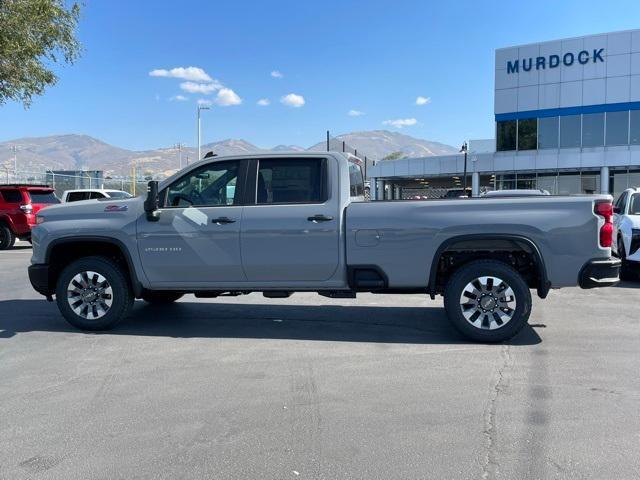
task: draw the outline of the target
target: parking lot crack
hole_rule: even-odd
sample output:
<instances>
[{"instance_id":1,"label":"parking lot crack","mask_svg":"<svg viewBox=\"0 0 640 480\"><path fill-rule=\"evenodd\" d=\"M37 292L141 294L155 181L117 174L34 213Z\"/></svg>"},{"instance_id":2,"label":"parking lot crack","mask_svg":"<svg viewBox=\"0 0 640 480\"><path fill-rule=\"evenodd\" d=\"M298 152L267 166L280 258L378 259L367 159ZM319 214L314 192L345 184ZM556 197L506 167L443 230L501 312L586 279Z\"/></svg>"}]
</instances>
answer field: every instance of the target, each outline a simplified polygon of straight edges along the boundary
<instances>
[{"instance_id":1,"label":"parking lot crack","mask_svg":"<svg viewBox=\"0 0 640 480\"><path fill-rule=\"evenodd\" d=\"M485 438L486 448L486 453L484 459L482 473L482 479L491 479L495 478L499 469L499 462L497 456L497 445L498 435L496 418L497 408L497 402L500 395L506 387L505 372L512 362L510 349L508 345L502 345L500 352L500 362L494 370L490 387L488 400L484 410L484 425L483 434Z\"/></svg>"}]
</instances>

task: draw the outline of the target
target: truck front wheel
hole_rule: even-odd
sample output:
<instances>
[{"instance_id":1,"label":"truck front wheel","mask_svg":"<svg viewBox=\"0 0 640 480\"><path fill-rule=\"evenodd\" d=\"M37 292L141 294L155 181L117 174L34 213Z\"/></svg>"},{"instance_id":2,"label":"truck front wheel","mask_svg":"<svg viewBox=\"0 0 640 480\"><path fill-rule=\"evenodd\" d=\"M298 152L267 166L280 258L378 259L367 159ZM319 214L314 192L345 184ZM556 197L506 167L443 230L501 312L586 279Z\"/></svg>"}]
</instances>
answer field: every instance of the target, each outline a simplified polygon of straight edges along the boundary
<instances>
[{"instance_id":1,"label":"truck front wheel","mask_svg":"<svg viewBox=\"0 0 640 480\"><path fill-rule=\"evenodd\" d=\"M522 276L514 269L505 263L493 260L477 260L464 265L452 275L445 288L444 303L447 316L456 328L465 336L476 341L487 342L498 342L510 339L520 331L528 321L532 303L530 291Z\"/></svg>"},{"instance_id":2,"label":"truck front wheel","mask_svg":"<svg viewBox=\"0 0 640 480\"><path fill-rule=\"evenodd\" d=\"M56 300L60 311L68 322L79 329L97 331L111 329L121 320L127 316L133 304L134 298L125 274L117 263L105 257L97 256L80 258L67 266L59 275L56 287Z\"/></svg>"}]
</instances>

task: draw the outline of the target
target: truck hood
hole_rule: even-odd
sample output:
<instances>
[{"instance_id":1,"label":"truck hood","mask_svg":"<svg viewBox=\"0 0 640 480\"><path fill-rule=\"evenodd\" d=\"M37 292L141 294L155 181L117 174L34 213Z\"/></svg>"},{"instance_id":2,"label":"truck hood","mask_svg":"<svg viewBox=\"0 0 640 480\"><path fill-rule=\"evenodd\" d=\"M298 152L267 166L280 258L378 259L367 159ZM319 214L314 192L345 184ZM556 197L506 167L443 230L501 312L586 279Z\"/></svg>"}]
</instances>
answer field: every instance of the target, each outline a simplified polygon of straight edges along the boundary
<instances>
[{"instance_id":1,"label":"truck hood","mask_svg":"<svg viewBox=\"0 0 640 480\"><path fill-rule=\"evenodd\" d=\"M633 227L631 228L640 229L640 215L627 215L628 220L629 219L632 226Z\"/></svg>"},{"instance_id":2,"label":"truck hood","mask_svg":"<svg viewBox=\"0 0 640 480\"><path fill-rule=\"evenodd\" d=\"M138 217L143 210L144 199L140 196L127 199L110 199L88 200L54 205L40 211L39 216L43 217L45 221L75 219L75 220L92 219L102 219L116 216L120 218L129 216L133 219Z\"/></svg>"}]
</instances>

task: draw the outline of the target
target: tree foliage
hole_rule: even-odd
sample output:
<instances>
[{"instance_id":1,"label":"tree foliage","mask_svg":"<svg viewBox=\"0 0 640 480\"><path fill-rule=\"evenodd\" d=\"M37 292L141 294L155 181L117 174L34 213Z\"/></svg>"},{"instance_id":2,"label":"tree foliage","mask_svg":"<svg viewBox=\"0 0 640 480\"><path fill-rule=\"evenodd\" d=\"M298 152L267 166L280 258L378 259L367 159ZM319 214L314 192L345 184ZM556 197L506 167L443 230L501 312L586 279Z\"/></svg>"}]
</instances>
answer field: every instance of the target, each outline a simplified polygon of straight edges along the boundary
<instances>
[{"instance_id":1,"label":"tree foliage","mask_svg":"<svg viewBox=\"0 0 640 480\"><path fill-rule=\"evenodd\" d=\"M400 159L405 158L405 154L403 152L399 151L395 152L393 152L384 157L383 160L396 160Z\"/></svg>"},{"instance_id":2,"label":"tree foliage","mask_svg":"<svg viewBox=\"0 0 640 480\"><path fill-rule=\"evenodd\" d=\"M10 100L20 102L26 107L30 106L33 96L42 95L46 88L55 84L59 78L51 69L56 63L72 64L79 58L81 46L74 36L80 13L80 6L77 2L68 6L64 0L0 0L0 106Z\"/></svg>"}]
</instances>

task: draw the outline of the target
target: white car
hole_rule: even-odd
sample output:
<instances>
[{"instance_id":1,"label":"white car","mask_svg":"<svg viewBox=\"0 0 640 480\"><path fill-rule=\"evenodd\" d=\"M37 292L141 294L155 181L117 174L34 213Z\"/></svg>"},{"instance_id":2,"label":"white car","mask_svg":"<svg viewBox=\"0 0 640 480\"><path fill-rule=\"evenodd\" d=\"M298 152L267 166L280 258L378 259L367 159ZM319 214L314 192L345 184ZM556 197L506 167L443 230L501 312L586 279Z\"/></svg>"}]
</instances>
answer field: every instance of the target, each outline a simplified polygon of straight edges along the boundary
<instances>
[{"instance_id":1,"label":"white car","mask_svg":"<svg viewBox=\"0 0 640 480\"><path fill-rule=\"evenodd\" d=\"M131 198L132 195L124 191L109 189L79 189L75 190L70 190L64 191L62 198L62 202L65 203L93 199L100 199L104 198L121 199Z\"/></svg>"},{"instance_id":2,"label":"white car","mask_svg":"<svg viewBox=\"0 0 640 480\"><path fill-rule=\"evenodd\" d=\"M640 188L629 188L622 193L615 203L614 208L614 236L613 251L622 261L622 265L620 275L621 279L632 279L636 274L640 272Z\"/></svg>"}]
</instances>

